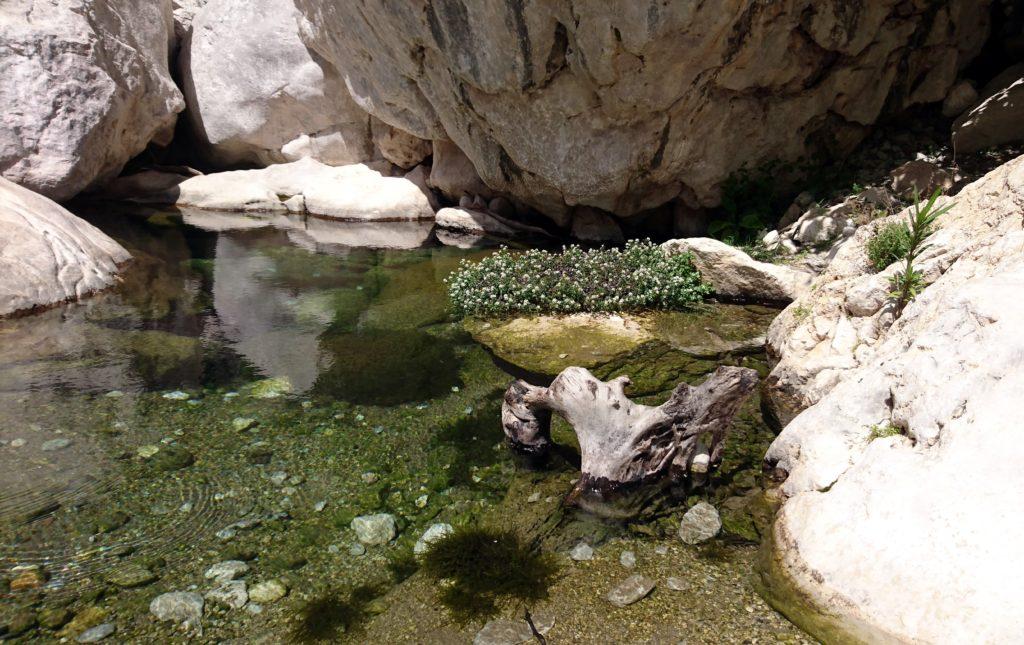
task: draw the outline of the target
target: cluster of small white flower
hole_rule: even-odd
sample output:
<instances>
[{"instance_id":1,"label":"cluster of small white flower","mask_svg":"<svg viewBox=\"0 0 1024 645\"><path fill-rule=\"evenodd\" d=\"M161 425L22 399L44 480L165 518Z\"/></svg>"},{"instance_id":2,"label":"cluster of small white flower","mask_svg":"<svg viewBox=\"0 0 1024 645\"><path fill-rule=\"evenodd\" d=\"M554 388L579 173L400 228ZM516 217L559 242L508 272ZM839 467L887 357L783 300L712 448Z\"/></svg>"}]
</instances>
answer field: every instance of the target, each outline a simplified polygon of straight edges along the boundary
<instances>
[{"instance_id":1,"label":"cluster of small white flower","mask_svg":"<svg viewBox=\"0 0 1024 645\"><path fill-rule=\"evenodd\" d=\"M624 249L583 249L575 245L566 247L559 253L536 250L515 253L504 247L476 264L463 259L458 270L446 279L453 310L458 315L506 315L528 313L610 312L643 309L678 309L700 301L712 291L701 279L688 254L669 255L649 240L628 242Z\"/></svg>"}]
</instances>

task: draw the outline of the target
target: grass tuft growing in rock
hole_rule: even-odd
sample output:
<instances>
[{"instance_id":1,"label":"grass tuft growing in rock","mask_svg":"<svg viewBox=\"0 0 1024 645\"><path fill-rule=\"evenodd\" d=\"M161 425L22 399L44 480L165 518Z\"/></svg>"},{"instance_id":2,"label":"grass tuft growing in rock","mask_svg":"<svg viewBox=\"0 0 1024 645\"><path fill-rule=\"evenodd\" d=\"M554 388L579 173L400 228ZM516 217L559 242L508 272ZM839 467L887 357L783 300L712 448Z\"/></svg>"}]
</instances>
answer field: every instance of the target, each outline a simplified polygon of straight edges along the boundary
<instances>
[{"instance_id":1,"label":"grass tuft growing in rock","mask_svg":"<svg viewBox=\"0 0 1024 645\"><path fill-rule=\"evenodd\" d=\"M465 526L457 528L449 535L432 543L423 557L423 571L440 582L440 601L451 610L453 618L461 622L492 616L497 612L496 601L505 598L529 602L544 599L556 573L556 566L551 557L538 553L528 545L522 544L514 533L492 529Z\"/></svg>"},{"instance_id":2,"label":"grass tuft growing in rock","mask_svg":"<svg viewBox=\"0 0 1024 645\"><path fill-rule=\"evenodd\" d=\"M910 232L906 224L902 222L894 222L882 226L867 243L867 251L869 260L875 271L880 271L897 261L904 258L910 247Z\"/></svg>"},{"instance_id":3,"label":"grass tuft growing in rock","mask_svg":"<svg viewBox=\"0 0 1024 645\"><path fill-rule=\"evenodd\" d=\"M520 314L610 312L646 309L680 309L701 301L711 293L711 287L703 282L688 254L668 254L649 240L628 242L624 249L601 249L585 250L575 245L566 247L559 253L536 250L516 253L504 248L477 263L462 262L459 269L446 279L453 311L458 316L496 316Z\"/></svg>"}]
</instances>

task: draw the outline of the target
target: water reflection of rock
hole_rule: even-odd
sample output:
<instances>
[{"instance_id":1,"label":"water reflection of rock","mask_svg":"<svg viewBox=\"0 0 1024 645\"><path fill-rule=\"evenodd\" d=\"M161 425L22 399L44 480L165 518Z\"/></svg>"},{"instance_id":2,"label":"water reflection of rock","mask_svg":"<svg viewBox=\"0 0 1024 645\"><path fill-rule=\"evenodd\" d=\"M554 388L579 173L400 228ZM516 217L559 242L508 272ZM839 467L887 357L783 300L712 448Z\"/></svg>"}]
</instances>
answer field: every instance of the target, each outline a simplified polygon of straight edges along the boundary
<instances>
[{"instance_id":1,"label":"water reflection of rock","mask_svg":"<svg viewBox=\"0 0 1024 645\"><path fill-rule=\"evenodd\" d=\"M272 227L288 231L290 240L297 245L315 252L337 253L346 251L344 247L386 249L414 249L423 247L430 241L433 228L433 221L387 222L360 222L333 220L326 218L268 213L257 215L182 208L181 213L186 224L203 230L221 232Z\"/></svg>"},{"instance_id":2,"label":"water reflection of rock","mask_svg":"<svg viewBox=\"0 0 1024 645\"><path fill-rule=\"evenodd\" d=\"M272 257L254 252L246 242L246 236L235 233L222 233L217 240L212 284L213 304L217 314L206 331L208 337L226 339L236 351L245 357L267 377L287 377L295 389L303 392L312 386L323 366L324 358L319 346L318 337L331 318L327 307L320 312L302 316L306 303L298 290L274 285L273 278L277 270ZM259 239L276 238L287 245L286 236L280 232L262 232Z\"/></svg>"}]
</instances>

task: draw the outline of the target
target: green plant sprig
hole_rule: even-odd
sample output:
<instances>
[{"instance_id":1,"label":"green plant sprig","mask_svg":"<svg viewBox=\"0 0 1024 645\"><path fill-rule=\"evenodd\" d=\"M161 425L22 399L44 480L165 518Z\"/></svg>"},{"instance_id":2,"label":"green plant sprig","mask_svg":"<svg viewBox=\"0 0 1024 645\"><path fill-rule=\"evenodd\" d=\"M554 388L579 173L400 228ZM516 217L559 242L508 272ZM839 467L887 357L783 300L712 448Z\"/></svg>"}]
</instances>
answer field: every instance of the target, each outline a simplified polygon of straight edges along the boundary
<instances>
[{"instance_id":1,"label":"green plant sprig","mask_svg":"<svg viewBox=\"0 0 1024 645\"><path fill-rule=\"evenodd\" d=\"M936 209L935 205L941 193L941 189L936 189L926 203L922 206L919 195L915 194L913 209L911 213L908 227L909 233L909 243L903 259L905 268L893 275L890 281L890 295L894 300L894 312L897 319L901 316L907 304L924 290L925 283L923 274L915 268L914 261L931 246L926 241L934 231L934 224L939 217L952 209L955 203L949 203Z\"/></svg>"}]
</instances>

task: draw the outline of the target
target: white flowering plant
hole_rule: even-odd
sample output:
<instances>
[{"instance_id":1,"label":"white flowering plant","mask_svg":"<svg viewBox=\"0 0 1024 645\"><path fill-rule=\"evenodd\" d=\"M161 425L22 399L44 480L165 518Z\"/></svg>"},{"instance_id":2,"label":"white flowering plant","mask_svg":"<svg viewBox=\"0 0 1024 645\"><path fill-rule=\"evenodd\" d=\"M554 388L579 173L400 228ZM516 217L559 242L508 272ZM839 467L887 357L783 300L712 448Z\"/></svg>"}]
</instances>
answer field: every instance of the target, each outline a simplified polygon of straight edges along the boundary
<instances>
[{"instance_id":1,"label":"white flowering plant","mask_svg":"<svg viewBox=\"0 0 1024 645\"><path fill-rule=\"evenodd\" d=\"M623 248L585 250L575 245L564 247L560 253L537 250L514 252L504 247L479 262L462 261L459 268L446 279L453 312L460 317L552 313L611 312L650 309L680 309L701 301L713 291L703 282L689 254L669 254L649 240L632 240Z\"/></svg>"}]
</instances>

